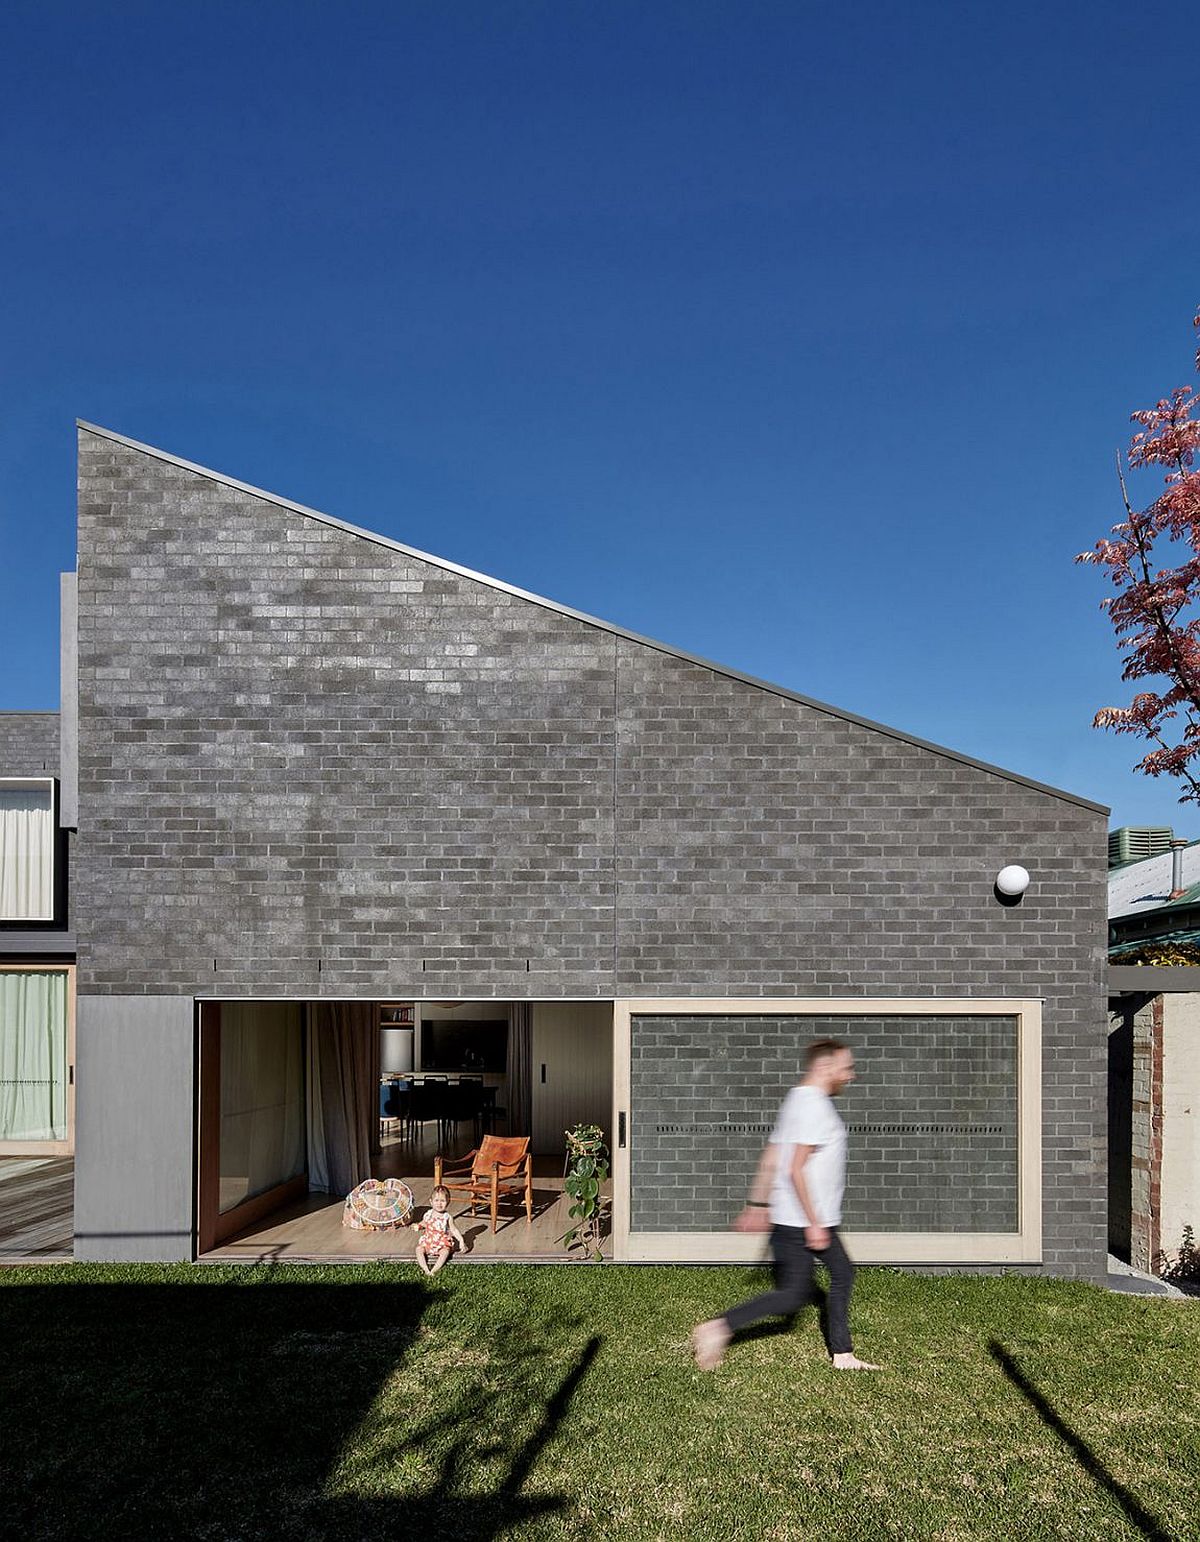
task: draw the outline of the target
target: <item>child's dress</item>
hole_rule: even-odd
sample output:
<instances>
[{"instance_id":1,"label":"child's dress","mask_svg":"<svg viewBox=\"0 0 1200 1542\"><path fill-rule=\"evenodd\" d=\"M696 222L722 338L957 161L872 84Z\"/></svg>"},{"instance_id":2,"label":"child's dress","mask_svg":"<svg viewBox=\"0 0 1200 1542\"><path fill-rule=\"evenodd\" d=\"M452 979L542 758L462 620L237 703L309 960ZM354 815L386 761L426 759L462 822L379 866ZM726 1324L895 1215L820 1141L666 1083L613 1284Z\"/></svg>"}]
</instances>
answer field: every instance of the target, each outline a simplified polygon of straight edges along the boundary
<instances>
[{"instance_id":1,"label":"child's dress","mask_svg":"<svg viewBox=\"0 0 1200 1542\"><path fill-rule=\"evenodd\" d=\"M451 1252L453 1245L453 1240L450 1232L451 1218L448 1211L438 1212L430 1209L419 1223L419 1244L424 1250L427 1256Z\"/></svg>"}]
</instances>

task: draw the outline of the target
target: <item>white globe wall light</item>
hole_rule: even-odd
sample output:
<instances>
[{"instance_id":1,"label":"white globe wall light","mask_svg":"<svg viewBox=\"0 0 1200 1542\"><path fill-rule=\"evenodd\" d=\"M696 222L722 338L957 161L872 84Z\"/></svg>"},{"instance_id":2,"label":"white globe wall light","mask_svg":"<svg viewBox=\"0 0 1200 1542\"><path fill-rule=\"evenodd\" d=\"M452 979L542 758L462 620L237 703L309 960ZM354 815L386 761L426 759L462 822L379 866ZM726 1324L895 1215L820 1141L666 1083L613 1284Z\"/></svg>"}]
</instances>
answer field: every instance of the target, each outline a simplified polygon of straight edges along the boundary
<instances>
[{"instance_id":1,"label":"white globe wall light","mask_svg":"<svg viewBox=\"0 0 1200 1542\"><path fill-rule=\"evenodd\" d=\"M1014 864L1004 866L995 879L995 887L1004 896L1010 898L1018 898L1026 892L1030 882L1030 875L1024 867Z\"/></svg>"}]
</instances>

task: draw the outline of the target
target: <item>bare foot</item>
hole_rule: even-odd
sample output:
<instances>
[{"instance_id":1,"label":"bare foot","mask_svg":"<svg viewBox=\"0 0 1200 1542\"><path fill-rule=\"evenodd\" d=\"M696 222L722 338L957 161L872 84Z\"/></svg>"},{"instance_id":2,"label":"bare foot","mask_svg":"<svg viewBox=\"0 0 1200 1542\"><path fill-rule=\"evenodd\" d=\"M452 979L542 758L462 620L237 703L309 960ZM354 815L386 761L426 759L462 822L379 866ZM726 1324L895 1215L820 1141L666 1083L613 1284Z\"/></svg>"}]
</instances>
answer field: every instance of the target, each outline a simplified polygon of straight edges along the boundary
<instances>
[{"instance_id":1,"label":"bare foot","mask_svg":"<svg viewBox=\"0 0 1200 1542\"><path fill-rule=\"evenodd\" d=\"M878 1371L883 1368L878 1365L866 1362L860 1359L851 1352L844 1352L833 1355L832 1360L833 1369L848 1371Z\"/></svg>"},{"instance_id":2,"label":"bare foot","mask_svg":"<svg viewBox=\"0 0 1200 1542\"><path fill-rule=\"evenodd\" d=\"M698 1368L704 1370L714 1370L721 1364L731 1336L729 1329L723 1318L698 1324L691 1336L692 1349Z\"/></svg>"}]
</instances>

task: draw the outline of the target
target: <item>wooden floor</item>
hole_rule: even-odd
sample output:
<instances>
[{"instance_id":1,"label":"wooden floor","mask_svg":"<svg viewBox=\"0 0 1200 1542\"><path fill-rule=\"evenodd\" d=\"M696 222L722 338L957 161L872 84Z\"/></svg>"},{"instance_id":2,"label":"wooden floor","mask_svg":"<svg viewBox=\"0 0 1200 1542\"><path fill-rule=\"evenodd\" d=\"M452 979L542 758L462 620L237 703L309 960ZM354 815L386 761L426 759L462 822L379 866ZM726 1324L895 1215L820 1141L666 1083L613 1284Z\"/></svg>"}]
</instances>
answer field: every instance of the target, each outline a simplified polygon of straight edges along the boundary
<instances>
[{"instance_id":1,"label":"wooden floor","mask_svg":"<svg viewBox=\"0 0 1200 1542\"><path fill-rule=\"evenodd\" d=\"M202 1257L205 1262L349 1262L388 1259L413 1261L417 1229L411 1225L395 1232L366 1233L342 1226L342 1199L315 1192L275 1213ZM492 1236L489 1215L482 1210L475 1217L455 1198L450 1211L467 1244L463 1254L455 1254L452 1263L494 1261L498 1259L563 1260L570 1256L558 1240L570 1227L560 1157L534 1159L534 1200L532 1225L526 1222L523 1204L502 1201L498 1231ZM428 1205L433 1184L434 1136L429 1132L418 1142L387 1141L374 1166L374 1177L400 1177L414 1191L414 1219L419 1220ZM456 1155L470 1148L466 1137L450 1145ZM603 1251L609 1253L609 1238L604 1238ZM610 1185L605 1185L605 1196L610 1199Z\"/></svg>"},{"instance_id":2,"label":"wooden floor","mask_svg":"<svg viewBox=\"0 0 1200 1542\"><path fill-rule=\"evenodd\" d=\"M73 1254L73 1215L74 1161L70 1158L16 1158L0 1158L0 1264L71 1260Z\"/></svg>"}]
</instances>

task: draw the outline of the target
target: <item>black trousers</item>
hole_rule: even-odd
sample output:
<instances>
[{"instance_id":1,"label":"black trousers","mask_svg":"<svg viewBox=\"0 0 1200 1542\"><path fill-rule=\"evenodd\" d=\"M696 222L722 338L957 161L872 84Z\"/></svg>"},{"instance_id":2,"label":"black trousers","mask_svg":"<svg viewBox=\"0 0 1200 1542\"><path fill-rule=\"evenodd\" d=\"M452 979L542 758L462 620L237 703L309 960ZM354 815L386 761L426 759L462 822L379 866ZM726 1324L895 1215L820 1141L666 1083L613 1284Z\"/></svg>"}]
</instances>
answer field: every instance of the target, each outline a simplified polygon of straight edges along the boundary
<instances>
[{"instance_id":1,"label":"black trousers","mask_svg":"<svg viewBox=\"0 0 1200 1542\"><path fill-rule=\"evenodd\" d=\"M855 1271L835 1228L829 1228L829 1246L817 1252L806 1245L804 1228L774 1225L771 1234L775 1288L734 1308L726 1314L725 1321L733 1333L767 1316L795 1315L808 1303L811 1296L814 1264L819 1262L828 1270L830 1281L828 1296L828 1348L832 1354L850 1352L852 1348L848 1322L849 1304Z\"/></svg>"}]
</instances>

